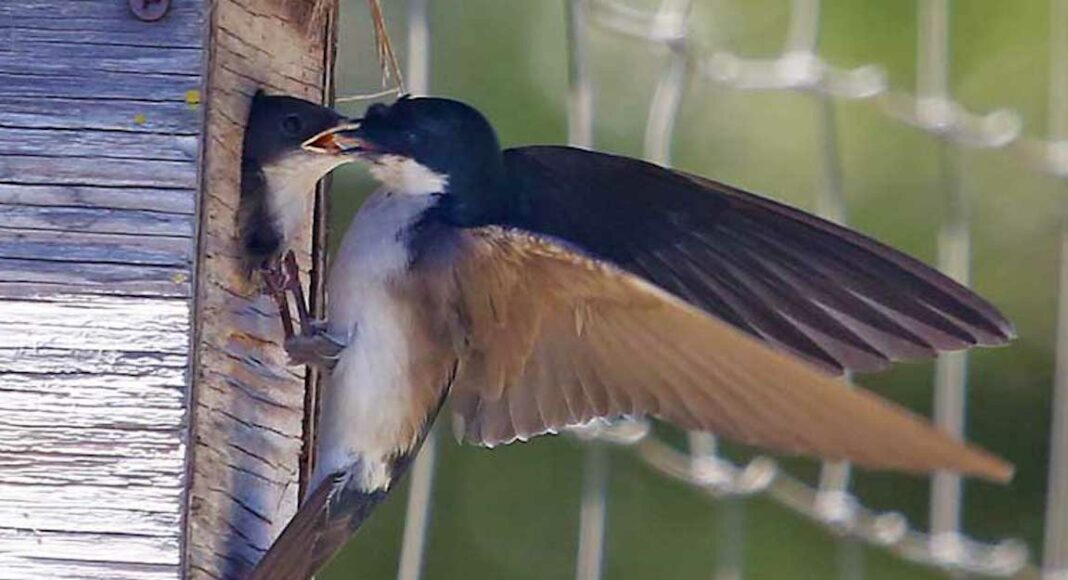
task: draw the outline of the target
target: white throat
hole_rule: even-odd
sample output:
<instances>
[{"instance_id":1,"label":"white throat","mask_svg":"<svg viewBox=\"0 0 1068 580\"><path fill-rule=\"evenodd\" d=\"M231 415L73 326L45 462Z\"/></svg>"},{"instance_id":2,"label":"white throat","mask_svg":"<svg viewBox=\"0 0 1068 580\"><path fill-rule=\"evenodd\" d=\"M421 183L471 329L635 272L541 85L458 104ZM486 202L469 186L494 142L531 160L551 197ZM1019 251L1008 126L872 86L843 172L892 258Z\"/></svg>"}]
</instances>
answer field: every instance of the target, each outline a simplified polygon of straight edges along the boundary
<instances>
[{"instance_id":1,"label":"white throat","mask_svg":"<svg viewBox=\"0 0 1068 580\"><path fill-rule=\"evenodd\" d=\"M448 183L448 176L434 171L427 167L409 158L393 155L383 155L375 160L370 167L370 171L374 177L384 185L385 189L393 193L405 195L427 195L439 193L443 193Z\"/></svg>"},{"instance_id":2,"label":"white throat","mask_svg":"<svg viewBox=\"0 0 1068 580\"><path fill-rule=\"evenodd\" d=\"M292 240L302 223L309 223L314 188L320 179L338 166L353 160L353 158L339 155L324 155L300 151L286 156L262 168L267 184L268 196L268 206L271 216L286 242Z\"/></svg>"}]
</instances>

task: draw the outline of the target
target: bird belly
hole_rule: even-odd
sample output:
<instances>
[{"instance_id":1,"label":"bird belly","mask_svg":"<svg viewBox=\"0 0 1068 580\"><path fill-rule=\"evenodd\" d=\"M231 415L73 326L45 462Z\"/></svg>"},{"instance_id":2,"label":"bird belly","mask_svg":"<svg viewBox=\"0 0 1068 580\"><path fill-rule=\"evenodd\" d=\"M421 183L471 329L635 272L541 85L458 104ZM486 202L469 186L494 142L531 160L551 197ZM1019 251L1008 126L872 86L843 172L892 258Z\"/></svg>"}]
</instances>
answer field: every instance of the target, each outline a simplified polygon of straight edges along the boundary
<instances>
[{"instance_id":1,"label":"bird belly","mask_svg":"<svg viewBox=\"0 0 1068 580\"><path fill-rule=\"evenodd\" d=\"M318 459L313 485L330 473L340 470L353 470L354 483L365 490L382 489L390 486L390 460L409 449L419 436L424 416L415 403L414 390L412 344L418 340L420 324L410 304L406 303L395 290L410 279L408 250L402 234L432 202L428 197L401 196L378 192L365 203L347 231L327 281L328 325L332 335L348 337L348 343L326 383L322 398L319 426Z\"/></svg>"},{"instance_id":2,"label":"bird belly","mask_svg":"<svg viewBox=\"0 0 1068 580\"><path fill-rule=\"evenodd\" d=\"M355 467L353 483L365 490L386 489L390 483L389 460L410 445L415 435L411 409L409 345L402 307L386 294L364 295L361 301L364 307L351 343L342 353L326 384L322 397L319 427L318 454L315 482L330 473Z\"/></svg>"}]
</instances>

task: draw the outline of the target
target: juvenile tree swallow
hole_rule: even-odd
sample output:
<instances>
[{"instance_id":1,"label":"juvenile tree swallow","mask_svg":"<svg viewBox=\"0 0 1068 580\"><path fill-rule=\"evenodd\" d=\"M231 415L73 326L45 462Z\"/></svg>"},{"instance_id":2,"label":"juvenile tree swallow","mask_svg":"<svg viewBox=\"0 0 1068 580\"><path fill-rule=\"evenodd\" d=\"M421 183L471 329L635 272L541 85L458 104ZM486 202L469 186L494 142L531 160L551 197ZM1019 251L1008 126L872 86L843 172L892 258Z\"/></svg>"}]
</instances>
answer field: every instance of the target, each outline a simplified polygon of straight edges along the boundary
<instances>
[{"instance_id":1,"label":"juvenile tree swallow","mask_svg":"<svg viewBox=\"0 0 1068 580\"><path fill-rule=\"evenodd\" d=\"M942 351L1005 343L1015 335L1011 324L984 299L925 265L867 237L785 205L704 178L633 159L567 147L539 146L501 150L493 128L478 111L460 102L438 98L402 98L392 105L373 105L355 127L328 130L304 143L305 150L364 160L382 185L361 208L345 235L328 280L328 320L287 343L302 359L329 369L322 399L317 464L304 504L251 576L258 579L305 579L321 568L345 543L401 476L447 396L467 440L490 447L607 418L648 415L773 451L849 460L864 466L918 472L952 470L1002 482L1011 476L1011 464L953 439L910 412L865 391L845 388L833 375L883 369L893 361L928 358ZM335 162L323 161L314 166L326 172Z\"/></svg>"},{"instance_id":2,"label":"juvenile tree swallow","mask_svg":"<svg viewBox=\"0 0 1068 580\"><path fill-rule=\"evenodd\" d=\"M253 99L243 145L238 226L246 276L259 270L270 292L278 299L284 327L290 332L292 324L283 289L299 290L299 280L295 280L296 264L291 254L283 258L294 236L308 214L312 198L309 194L321 178L339 165L355 159L348 156L327 137L322 137L325 131L348 127L350 121L331 109L304 100L286 96L269 96L258 90ZM318 148L306 145L320 136ZM297 300L298 309L304 306L304 300Z\"/></svg>"}]
</instances>

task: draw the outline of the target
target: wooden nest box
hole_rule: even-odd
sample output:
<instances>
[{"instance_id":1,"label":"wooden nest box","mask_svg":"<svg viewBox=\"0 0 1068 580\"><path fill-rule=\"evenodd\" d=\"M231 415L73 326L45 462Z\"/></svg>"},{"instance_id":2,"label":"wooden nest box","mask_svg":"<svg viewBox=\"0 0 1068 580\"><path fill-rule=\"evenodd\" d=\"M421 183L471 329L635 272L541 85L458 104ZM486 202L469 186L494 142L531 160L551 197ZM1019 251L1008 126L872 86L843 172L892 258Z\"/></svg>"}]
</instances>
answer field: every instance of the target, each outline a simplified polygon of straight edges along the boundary
<instances>
[{"instance_id":1,"label":"wooden nest box","mask_svg":"<svg viewBox=\"0 0 1068 580\"><path fill-rule=\"evenodd\" d=\"M272 303L243 280L235 234L243 129L251 97L258 88L324 102L330 100L337 0L130 0L15 0L0 1L0 391L0 576L7 578L91 578L112 579L236 578L257 560L296 509L307 391L303 374L284 365L280 329ZM303 267L313 273L312 295L321 297L321 202L298 245ZM167 10L158 20L142 20L135 12L161 10Z\"/></svg>"}]
</instances>

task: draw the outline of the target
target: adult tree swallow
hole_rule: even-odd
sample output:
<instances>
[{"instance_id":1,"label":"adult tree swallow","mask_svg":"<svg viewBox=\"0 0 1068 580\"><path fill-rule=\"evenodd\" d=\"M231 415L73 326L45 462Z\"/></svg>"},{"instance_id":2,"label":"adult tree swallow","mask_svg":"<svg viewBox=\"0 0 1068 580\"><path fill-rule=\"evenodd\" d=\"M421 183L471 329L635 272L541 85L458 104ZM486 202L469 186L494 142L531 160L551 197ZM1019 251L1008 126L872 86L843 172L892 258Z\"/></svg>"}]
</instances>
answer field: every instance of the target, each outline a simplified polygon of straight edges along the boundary
<instances>
[{"instance_id":1,"label":"adult tree swallow","mask_svg":"<svg viewBox=\"0 0 1068 580\"><path fill-rule=\"evenodd\" d=\"M362 207L345 235L328 280L328 320L287 343L303 359L327 368L315 471L305 503L251 575L258 579L305 579L321 568L350 537L401 476L447 396L468 440L489 447L607 418L647 415L774 451L850 460L864 466L918 472L951 470L1004 482L1013 467L986 452L954 440L909 411L862 390L845 388L833 375L883 369L893 361L931 357L940 351L1005 343L1015 335L1011 324L988 302L929 267L867 237L785 205L706 179L633 159L567 147L539 146L501 150L491 125L478 111L460 102L438 98L402 98L391 106L373 105L356 127L329 129L303 144L306 152L365 161L382 185ZM316 164L324 173L334 161Z\"/></svg>"}]
</instances>

